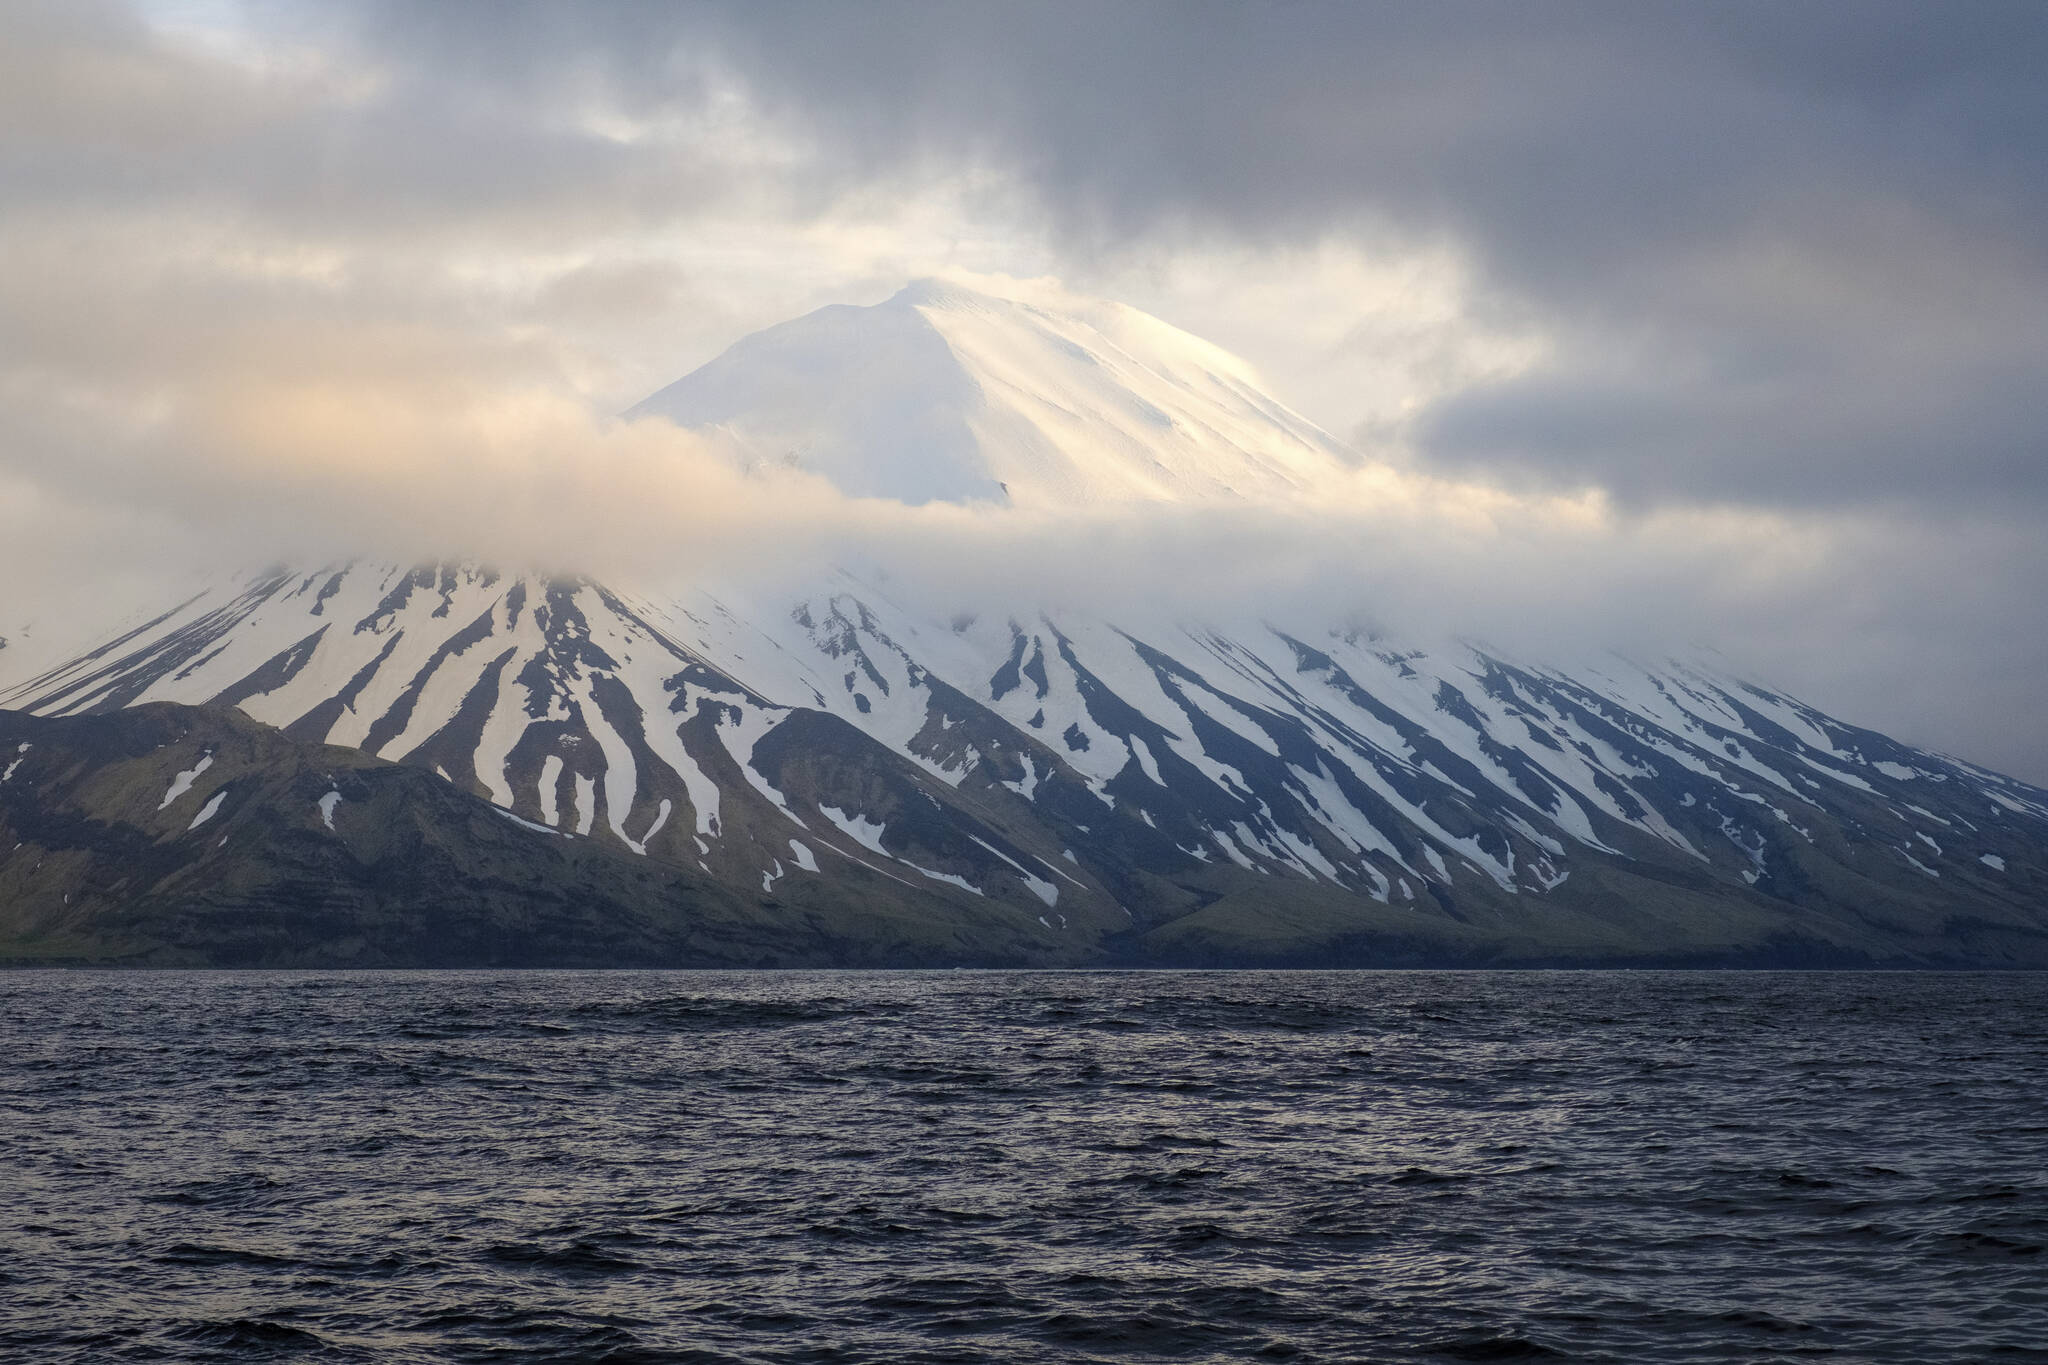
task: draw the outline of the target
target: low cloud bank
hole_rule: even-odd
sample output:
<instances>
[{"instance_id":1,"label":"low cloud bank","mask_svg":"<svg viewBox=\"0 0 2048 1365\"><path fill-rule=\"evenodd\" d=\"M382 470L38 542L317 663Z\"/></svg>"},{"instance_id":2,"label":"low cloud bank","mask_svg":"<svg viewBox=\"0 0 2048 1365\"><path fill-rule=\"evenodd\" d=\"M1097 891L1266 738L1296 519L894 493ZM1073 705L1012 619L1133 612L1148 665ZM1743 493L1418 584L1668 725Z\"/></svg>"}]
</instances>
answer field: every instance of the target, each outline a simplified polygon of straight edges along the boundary
<instances>
[{"instance_id":1,"label":"low cloud bank","mask_svg":"<svg viewBox=\"0 0 2048 1365\"><path fill-rule=\"evenodd\" d=\"M842 567L933 618L1082 610L1143 629L1168 621L1237 627L1263 619L1306 634L1359 627L1424 647L1462 635L1523 659L1568 661L1605 648L1643 655L1717 653L1723 666L1795 692L1845 717L2024 776L2048 777L2048 745L1995 720L2024 708L2026 682L2048 665L2042 606L1989 591L2039 546L2025 525L1944 528L1867 516L1796 519L1744 510L1619 513L1602 497L1523 496L1376 465L1358 470L1309 509L1234 505L1139 505L1069 510L857 500L800 471L743 472L731 450L657 418L629 421L593 413L575 394L539 383L483 383L473 371L440 385L283 368L264 381L242 372L217 385L198 375L154 405L89 405L50 395L10 394L16 432L37 429L53 458L33 468L13 461L0 488L0 570L10 584L11 624L40 640L103 634L130 610L207 574L369 557L405 562L455 558L598 577L644 593L703 583L739 585L757 600L812 590Z\"/></svg>"},{"instance_id":2,"label":"low cloud bank","mask_svg":"<svg viewBox=\"0 0 2048 1365\"><path fill-rule=\"evenodd\" d=\"M1504 25L1496 5L1415 10L1069 6L1059 12L623 5L584 10L375 4L136 7L81 1L16 7L0 24L0 638L0 674L208 575L279 561L467 556L653 584L727 577L795 587L848 563L939 614L1081 606L1119 617L1377 626L1414 641L1473 634L1524 655L1718 648L1732 667L1909 740L2048 782L2042 371L2041 6L1972 3L1969 21L1928 26L1923 5L1845 16L1761 4L1698 14L1596 6ZM1290 370L1279 384L1384 458L1312 509L1126 508L1068 515L859 502L802 476L742 477L713 441L608 416L757 326L954 265L1083 278Z\"/></svg>"}]
</instances>

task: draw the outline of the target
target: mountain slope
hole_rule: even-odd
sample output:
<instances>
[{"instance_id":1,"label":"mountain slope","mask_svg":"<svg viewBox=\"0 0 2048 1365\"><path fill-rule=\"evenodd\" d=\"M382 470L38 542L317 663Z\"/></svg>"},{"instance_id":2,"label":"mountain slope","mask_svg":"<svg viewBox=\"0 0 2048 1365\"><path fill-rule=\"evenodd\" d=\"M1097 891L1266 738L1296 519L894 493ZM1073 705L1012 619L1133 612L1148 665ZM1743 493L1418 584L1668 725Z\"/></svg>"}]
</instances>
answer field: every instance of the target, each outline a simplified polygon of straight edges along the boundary
<instances>
[{"instance_id":1,"label":"mountain slope","mask_svg":"<svg viewBox=\"0 0 2048 1365\"><path fill-rule=\"evenodd\" d=\"M593 857L631 884L669 877L651 903L612 887L609 904L667 906L703 885L704 904L805 912L790 952L841 942L849 960L1095 961L1860 962L2048 965L2048 792L1896 742L1696 664L1599 658L1556 665L1468 645L1428 650L1359 632L1076 612L931 620L847 573L794 596L744 581L656 591L456 564L353 564L263 573L205 587L72 660L0 683L0 708L84 720L155 702L238 710L302 746L340 746L426 774L473 810L493 805ZM1351 459L1337 443L1262 393L1242 363L1141 313L1046 292L1020 298L923 283L872 309L828 309L753 337L644 404L644 412L726 429L753 458L796 458L855 492L915 501L1073 503L1259 501L1265 513L1328 487ZM875 919L925 926L891 940Z\"/></svg>"},{"instance_id":2,"label":"mountain slope","mask_svg":"<svg viewBox=\"0 0 2048 1365\"><path fill-rule=\"evenodd\" d=\"M854 877L906 902L935 900L1046 939L1045 953L1070 958L1273 960L1343 949L1373 961L1397 950L1429 960L1823 960L2048 962L2048 793L1837 722L1786 698L1691 670L1608 661L1573 673L1518 664L1472 648L1437 655L1365 638L1157 627L1144 634L1081 618L944 624L920 620L850 579L791 608L709 597L648 603L584 581L502 577L478 568L352 568L265 577L192 601L122 641L0 696L37 713L91 715L158 699L236 707L302 741L349 746L422 770L533 823L634 858L673 863L746 897L822 896Z\"/></svg>"},{"instance_id":3,"label":"mountain slope","mask_svg":"<svg viewBox=\"0 0 2048 1365\"><path fill-rule=\"evenodd\" d=\"M615 844L567 837L513 817L423 771L382 762L354 750L297 741L230 710L154 704L96 716L49 720L0 711L0 962L232 966L741 966L1063 961L1060 944L1026 916L970 915L940 898L909 895L871 875L821 880L777 898L723 886L696 870L627 854Z\"/></svg>"}]
</instances>

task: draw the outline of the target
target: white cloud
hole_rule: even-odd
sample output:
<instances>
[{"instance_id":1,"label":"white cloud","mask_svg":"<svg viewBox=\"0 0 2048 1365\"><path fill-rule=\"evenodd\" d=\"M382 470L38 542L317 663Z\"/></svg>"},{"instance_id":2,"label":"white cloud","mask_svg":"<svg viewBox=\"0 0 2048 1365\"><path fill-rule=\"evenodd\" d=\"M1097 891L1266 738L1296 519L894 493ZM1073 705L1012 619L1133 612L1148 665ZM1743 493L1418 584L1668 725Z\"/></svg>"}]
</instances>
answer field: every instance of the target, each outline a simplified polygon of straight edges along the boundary
<instances>
[{"instance_id":1,"label":"white cloud","mask_svg":"<svg viewBox=\"0 0 2048 1365\"><path fill-rule=\"evenodd\" d=\"M893 115L832 140L812 110L713 65L652 54L644 86L588 62L546 60L521 76L482 43L470 67L337 34L307 9L287 32L250 26L239 7L160 6L154 28L114 8L54 6L10 15L0 67L0 526L1 636L147 594L174 568L278 557L471 554L647 577L768 563L790 575L836 559L861 559L956 599L1078 601L1180 610L1377 619L1412 633L1478 632L1526 648L1705 643L1841 712L1994 765L2048 777L2048 730L2034 698L2048 666L2048 553L2025 515L1936 515L1902 507L1773 512L1734 490L1623 515L1597 494L1524 494L1410 467L1368 469L1311 522L1202 508L1082 522L848 501L815 482L740 480L703 441L610 416L750 331L830 302L877 302L914 276L964 270L1047 276L1135 304L1247 356L1292 404L1342 433L1362 428L1376 455L1405 460L1412 421L1477 386L1515 381L1557 359L1561 326L1510 291L1479 237L1390 226L1358 208L1358 185L1308 175L1353 155L1337 124L1216 156L1228 210L1203 220L1195 181L1151 184L1182 211L1113 213L1107 231L1077 231L1088 204L1058 197L1064 155L1092 185L1145 150L1142 127L1097 159L990 124L903 138ZM1249 211L1262 187L1293 196L1281 231ZM1746 296L1803 300L1744 274ZM1184 129L1151 130L1182 154ZM961 107L948 87L930 117ZM1829 295L1800 315L1841 312Z\"/></svg>"}]
</instances>

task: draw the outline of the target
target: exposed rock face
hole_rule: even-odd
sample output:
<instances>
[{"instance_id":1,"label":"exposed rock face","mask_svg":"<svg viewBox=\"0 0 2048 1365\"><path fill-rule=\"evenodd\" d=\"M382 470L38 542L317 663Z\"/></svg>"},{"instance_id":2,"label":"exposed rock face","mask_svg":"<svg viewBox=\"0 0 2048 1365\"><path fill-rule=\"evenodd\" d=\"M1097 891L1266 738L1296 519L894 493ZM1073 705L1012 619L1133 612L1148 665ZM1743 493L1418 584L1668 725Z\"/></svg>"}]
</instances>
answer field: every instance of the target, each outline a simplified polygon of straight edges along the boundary
<instances>
[{"instance_id":1,"label":"exposed rock face","mask_svg":"<svg viewBox=\"0 0 2048 1365\"><path fill-rule=\"evenodd\" d=\"M52 720L0 712L0 956L0 962L236 966L577 966L944 965L983 960L1058 962L1026 916L977 913L862 872L806 882L775 898L727 887L694 868L634 855L614 842L568 836L524 821L420 769L387 763L357 751L300 741L230 710L151 704L119 712Z\"/></svg>"},{"instance_id":2,"label":"exposed rock face","mask_svg":"<svg viewBox=\"0 0 2048 1365\"><path fill-rule=\"evenodd\" d=\"M472 829L537 849L540 882L603 866L599 901L619 907L705 904L755 927L792 906L829 916L882 906L976 927L944 950L962 961L2048 961L2048 793L1835 721L1784 697L1674 666L1649 670L1615 660L1575 675L1520 665L1474 649L1431 655L1372 640L1166 629L1147 638L1087 619L945 625L912 619L851 586L777 612L713 601L646 603L580 580L505 578L477 568L352 568L263 578L199 600L5 696L36 716L102 716L155 700L211 705L206 725L229 726L228 706L277 728L278 753L412 785L389 814L464 868ZM779 946L746 933L732 960L834 960L813 936ZM50 759L28 749L0 794L18 822ZM82 797L79 813L172 840L166 812L107 810ZM392 905L440 893L444 881L370 878ZM321 789L276 798L305 807L287 822L318 843ZM581 961L660 953L590 934ZM224 766L196 777L176 810L222 789ZM302 890L337 870L318 862L293 875ZM365 805L343 792L337 820L361 821ZM825 937L852 943L860 932L823 921Z\"/></svg>"},{"instance_id":3,"label":"exposed rock face","mask_svg":"<svg viewBox=\"0 0 2048 1365\"><path fill-rule=\"evenodd\" d=\"M12 719L25 749L0 798L21 846L2 865L19 943L53 926L46 890L146 918L238 888L244 904L357 905L364 953L400 960L1061 961L1756 961L2048 963L2048 792L1903 745L1697 665L1601 659L1558 667L1469 646L1432 650L1356 633L1067 614L930 620L845 574L799 599L754 588L642 593L578 578L501 575L478 565L347 565L252 576L210 589L37 676L0 683L0 707L80 721L69 731ZM723 434L742 459L805 464L851 492L903 500L1030 504L1055 521L1074 504L1253 503L1275 515L1338 478L1355 456L1259 389L1243 362L1131 309L921 284L874 308L830 309L756 335L640 409ZM90 757L134 740L117 713L152 702L210 707L175 723L234 738L174 803L107 805ZM391 927L462 903L470 877L492 888L460 914L527 928L482 938ZM273 830L242 864L176 819L223 792L217 827ZM160 793L199 758L173 746L114 765ZM76 834L91 885L56 875L60 810L106 834ZM362 850L410 848L433 850L432 875ZM220 957L225 941L164 930L154 941ZM381 806L305 773L376 785ZM344 956L341 910L318 953ZM253 769L228 789L229 755L246 751ZM66 734L77 772L49 768Z\"/></svg>"}]
</instances>

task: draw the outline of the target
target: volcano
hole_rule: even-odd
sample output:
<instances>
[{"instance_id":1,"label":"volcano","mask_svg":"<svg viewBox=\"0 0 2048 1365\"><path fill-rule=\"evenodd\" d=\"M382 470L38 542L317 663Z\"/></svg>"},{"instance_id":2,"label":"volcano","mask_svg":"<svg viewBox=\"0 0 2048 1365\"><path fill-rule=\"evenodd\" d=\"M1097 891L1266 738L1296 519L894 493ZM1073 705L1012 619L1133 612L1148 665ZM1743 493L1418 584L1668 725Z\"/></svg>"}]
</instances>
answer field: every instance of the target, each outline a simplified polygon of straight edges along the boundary
<instances>
[{"instance_id":1,"label":"volcano","mask_svg":"<svg viewBox=\"0 0 2048 1365\"><path fill-rule=\"evenodd\" d=\"M1527 660L1476 643L1428 647L1376 633L1064 612L930 619L873 578L846 572L793 595L738 583L674 590L448 563L280 568L210 585L1 690L0 943L18 959L278 962L1608 964L2048 965L2048 791L1883 737L1699 660ZM633 411L719 435L743 466L805 469L860 497L1058 509L1172 502L1311 507L1359 458L1265 391L1243 361L1135 310L1034 287L1009 295L923 282L872 308L831 307L753 335ZM480 880L489 933L405 914L436 895L390 861L430 846L449 876ZM534 938L532 906L605 906Z\"/></svg>"}]
</instances>

